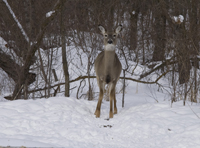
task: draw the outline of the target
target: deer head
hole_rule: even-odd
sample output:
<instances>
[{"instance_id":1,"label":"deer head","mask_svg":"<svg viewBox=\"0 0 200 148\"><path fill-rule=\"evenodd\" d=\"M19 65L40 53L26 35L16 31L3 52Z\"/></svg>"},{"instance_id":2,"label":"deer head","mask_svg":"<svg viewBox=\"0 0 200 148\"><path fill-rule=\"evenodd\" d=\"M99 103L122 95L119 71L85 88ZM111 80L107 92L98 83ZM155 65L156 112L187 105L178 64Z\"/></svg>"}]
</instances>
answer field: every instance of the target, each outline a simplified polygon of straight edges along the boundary
<instances>
[{"instance_id":1,"label":"deer head","mask_svg":"<svg viewBox=\"0 0 200 148\"><path fill-rule=\"evenodd\" d=\"M114 50L115 48L115 46L117 42L117 37L119 33L120 33L122 29L122 25L120 25L114 30L116 31L108 31L102 26L100 25L98 26L100 30L103 35L104 39L104 42L105 50Z\"/></svg>"}]
</instances>

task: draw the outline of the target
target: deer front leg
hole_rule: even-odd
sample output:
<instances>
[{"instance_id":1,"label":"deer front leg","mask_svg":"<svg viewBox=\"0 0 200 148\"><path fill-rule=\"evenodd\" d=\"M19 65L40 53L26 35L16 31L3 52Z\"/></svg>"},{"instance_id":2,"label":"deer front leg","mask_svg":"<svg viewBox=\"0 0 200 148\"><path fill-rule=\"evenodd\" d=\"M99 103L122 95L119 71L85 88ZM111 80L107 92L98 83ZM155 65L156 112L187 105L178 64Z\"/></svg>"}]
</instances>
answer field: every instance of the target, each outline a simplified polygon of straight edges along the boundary
<instances>
[{"instance_id":1,"label":"deer front leg","mask_svg":"<svg viewBox=\"0 0 200 148\"><path fill-rule=\"evenodd\" d=\"M115 94L115 90L114 92L115 89L112 88L111 92L110 90L110 109L109 118L113 118L113 102Z\"/></svg>"},{"instance_id":2,"label":"deer front leg","mask_svg":"<svg viewBox=\"0 0 200 148\"><path fill-rule=\"evenodd\" d=\"M98 101L95 113L97 119L98 118L100 117L100 113L101 105L103 97L103 89L100 88L99 98Z\"/></svg>"}]
</instances>

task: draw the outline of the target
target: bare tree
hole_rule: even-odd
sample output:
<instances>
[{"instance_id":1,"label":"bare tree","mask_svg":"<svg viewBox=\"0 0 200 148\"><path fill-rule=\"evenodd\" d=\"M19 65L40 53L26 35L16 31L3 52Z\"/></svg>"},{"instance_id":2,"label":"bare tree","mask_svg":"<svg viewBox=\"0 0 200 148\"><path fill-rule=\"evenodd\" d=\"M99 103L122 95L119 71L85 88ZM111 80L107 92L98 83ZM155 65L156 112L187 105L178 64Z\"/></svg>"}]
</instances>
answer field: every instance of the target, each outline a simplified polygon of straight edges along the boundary
<instances>
[{"instance_id":1,"label":"bare tree","mask_svg":"<svg viewBox=\"0 0 200 148\"><path fill-rule=\"evenodd\" d=\"M60 30L61 32L62 48L62 60L64 72L65 80L65 96L68 97L70 96L70 89L69 78L68 63L66 57L67 57L66 52L66 41L65 37L66 39L65 35L66 37L65 31L66 33L65 29L64 18L63 20L64 14L64 8L65 0L61 0L61 21L60 19L61 25L60 24L61 28Z\"/></svg>"}]
</instances>

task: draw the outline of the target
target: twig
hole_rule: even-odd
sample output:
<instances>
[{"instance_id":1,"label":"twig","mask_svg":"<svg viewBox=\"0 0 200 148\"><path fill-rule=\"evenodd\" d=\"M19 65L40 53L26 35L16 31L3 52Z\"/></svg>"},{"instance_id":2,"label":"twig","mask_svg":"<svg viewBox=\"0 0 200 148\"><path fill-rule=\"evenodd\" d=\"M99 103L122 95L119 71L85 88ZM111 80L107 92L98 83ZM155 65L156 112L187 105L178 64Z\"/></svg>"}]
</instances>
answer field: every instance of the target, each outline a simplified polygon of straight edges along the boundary
<instances>
[{"instance_id":1,"label":"twig","mask_svg":"<svg viewBox=\"0 0 200 148\"><path fill-rule=\"evenodd\" d=\"M200 119L200 118L194 111L188 103L187 100L186 102L191 110L197 117L198 118Z\"/></svg>"},{"instance_id":2,"label":"twig","mask_svg":"<svg viewBox=\"0 0 200 148\"><path fill-rule=\"evenodd\" d=\"M15 100L24 86L25 85L22 85L17 93L13 99L14 100Z\"/></svg>"},{"instance_id":3,"label":"twig","mask_svg":"<svg viewBox=\"0 0 200 148\"><path fill-rule=\"evenodd\" d=\"M165 61L164 62L155 68L151 70L150 71L145 73L140 76L140 80L141 79L149 75L155 71L157 71L159 69L163 68L165 66L170 65L178 62L176 61L170 61L171 59Z\"/></svg>"}]
</instances>

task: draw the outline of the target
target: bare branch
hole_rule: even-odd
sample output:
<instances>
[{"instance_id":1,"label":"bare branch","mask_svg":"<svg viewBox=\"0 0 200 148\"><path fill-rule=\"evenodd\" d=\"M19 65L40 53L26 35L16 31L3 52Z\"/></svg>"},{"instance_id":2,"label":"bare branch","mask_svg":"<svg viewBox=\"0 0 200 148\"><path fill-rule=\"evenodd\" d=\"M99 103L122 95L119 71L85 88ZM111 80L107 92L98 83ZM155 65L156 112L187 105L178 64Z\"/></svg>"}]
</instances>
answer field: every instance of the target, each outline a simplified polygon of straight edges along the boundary
<instances>
[{"instance_id":1,"label":"bare branch","mask_svg":"<svg viewBox=\"0 0 200 148\"><path fill-rule=\"evenodd\" d=\"M141 79L145 77L158 70L168 65L174 64L178 62L176 61L171 61L171 59L165 61L164 62L155 68L151 70L150 71L145 73L140 76L140 80Z\"/></svg>"},{"instance_id":2,"label":"bare branch","mask_svg":"<svg viewBox=\"0 0 200 148\"><path fill-rule=\"evenodd\" d=\"M147 81L143 81L135 79L129 77L125 77L124 79L124 77L120 77L120 79L123 79L132 81L145 84L154 84L158 83L159 80L169 72L168 70L167 72L166 72L161 75L154 81L149 82ZM28 91L28 93L34 93L32 92L42 91L49 88L53 88L61 85L65 85L64 81L63 83L59 83L52 86L46 87L45 87L38 89ZM88 78L96 78L96 76L80 76L70 81L70 83L81 80Z\"/></svg>"}]
</instances>

